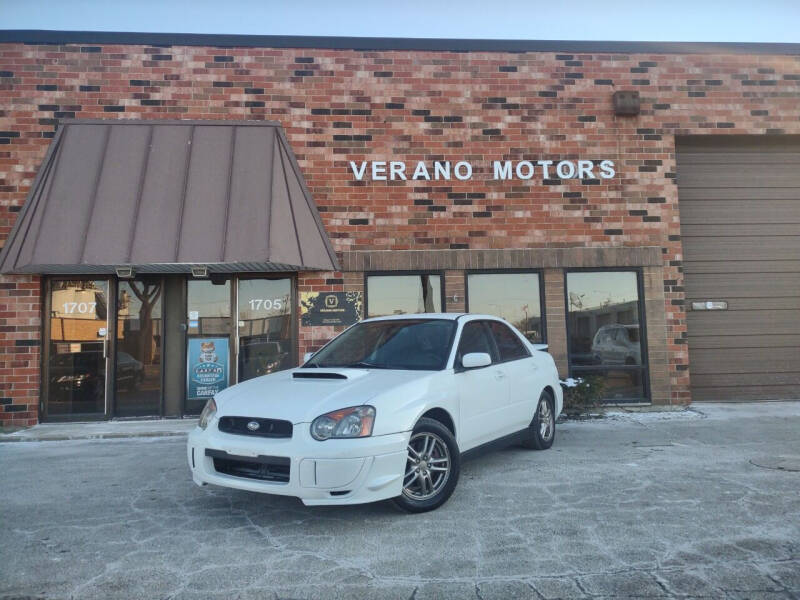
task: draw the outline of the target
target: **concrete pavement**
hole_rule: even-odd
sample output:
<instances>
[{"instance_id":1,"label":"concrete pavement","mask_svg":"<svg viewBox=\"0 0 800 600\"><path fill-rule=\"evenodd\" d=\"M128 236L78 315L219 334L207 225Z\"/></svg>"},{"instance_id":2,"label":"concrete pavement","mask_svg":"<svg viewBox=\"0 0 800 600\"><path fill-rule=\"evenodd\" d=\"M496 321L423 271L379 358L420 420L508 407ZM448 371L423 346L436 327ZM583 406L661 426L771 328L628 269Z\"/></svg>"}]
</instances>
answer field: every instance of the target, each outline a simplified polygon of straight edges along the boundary
<instances>
[{"instance_id":1,"label":"concrete pavement","mask_svg":"<svg viewBox=\"0 0 800 600\"><path fill-rule=\"evenodd\" d=\"M9 442L29 442L97 439L109 439L149 437L186 436L189 431L196 426L197 418L185 419L163 419L119 420L78 423L69 422L61 423L41 423L29 428L23 429L9 433L0 433L0 443Z\"/></svg>"},{"instance_id":2,"label":"concrete pavement","mask_svg":"<svg viewBox=\"0 0 800 600\"><path fill-rule=\"evenodd\" d=\"M539 453L511 447L464 463L460 484L450 501L439 510L421 515L404 515L387 503L354 507L308 508L296 500L216 488L196 488L189 478L182 437L170 437L0 444L0 598L92 599L139 598L197 599L304 598L493 599L534 598L800 598L800 473L792 469L800 457L800 402L751 405L696 405L689 412L618 414L604 420L560 424L553 450Z\"/></svg>"}]
</instances>

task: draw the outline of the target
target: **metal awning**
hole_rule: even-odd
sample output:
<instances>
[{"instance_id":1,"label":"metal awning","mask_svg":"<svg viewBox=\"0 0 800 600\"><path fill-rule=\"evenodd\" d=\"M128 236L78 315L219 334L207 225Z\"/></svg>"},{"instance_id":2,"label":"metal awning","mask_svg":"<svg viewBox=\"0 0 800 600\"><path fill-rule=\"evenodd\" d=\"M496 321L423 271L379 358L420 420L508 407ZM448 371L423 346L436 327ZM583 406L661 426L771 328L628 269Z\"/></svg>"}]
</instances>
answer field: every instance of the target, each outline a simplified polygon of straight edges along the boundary
<instances>
[{"instance_id":1,"label":"metal awning","mask_svg":"<svg viewBox=\"0 0 800 600\"><path fill-rule=\"evenodd\" d=\"M63 120L40 169L21 212L0 256L0 273L76 274L113 273L116 267L131 266L139 273L189 272L192 266L204 265L212 272L319 270L339 270L338 262L320 218L279 122L219 121Z\"/></svg>"}]
</instances>

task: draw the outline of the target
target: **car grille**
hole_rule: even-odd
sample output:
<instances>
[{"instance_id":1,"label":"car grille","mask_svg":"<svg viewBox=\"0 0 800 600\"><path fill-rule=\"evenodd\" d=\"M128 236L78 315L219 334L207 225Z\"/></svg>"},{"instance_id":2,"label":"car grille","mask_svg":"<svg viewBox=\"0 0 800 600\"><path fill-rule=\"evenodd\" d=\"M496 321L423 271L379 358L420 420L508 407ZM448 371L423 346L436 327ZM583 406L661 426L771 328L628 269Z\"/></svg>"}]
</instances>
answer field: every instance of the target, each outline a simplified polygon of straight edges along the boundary
<instances>
[{"instance_id":1,"label":"car grille","mask_svg":"<svg viewBox=\"0 0 800 600\"><path fill-rule=\"evenodd\" d=\"M288 483L290 476L290 459L286 457L260 456L250 457L231 455L223 451L206 449L205 454L213 459L214 469L219 473L232 476L276 483Z\"/></svg>"},{"instance_id":2,"label":"car grille","mask_svg":"<svg viewBox=\"0 0 800 600\"><path fill-rule=\"evenodd\" d=\"M290 421L261 418L256 418L233 416L224 416L219 419L218 427L220 431L231 434L253 436L272 438L291 438L293 433L293 426ZM254 428L247 427L252 423L256 423L258 427L250 426Z\"/></svg>"}]
</instances>

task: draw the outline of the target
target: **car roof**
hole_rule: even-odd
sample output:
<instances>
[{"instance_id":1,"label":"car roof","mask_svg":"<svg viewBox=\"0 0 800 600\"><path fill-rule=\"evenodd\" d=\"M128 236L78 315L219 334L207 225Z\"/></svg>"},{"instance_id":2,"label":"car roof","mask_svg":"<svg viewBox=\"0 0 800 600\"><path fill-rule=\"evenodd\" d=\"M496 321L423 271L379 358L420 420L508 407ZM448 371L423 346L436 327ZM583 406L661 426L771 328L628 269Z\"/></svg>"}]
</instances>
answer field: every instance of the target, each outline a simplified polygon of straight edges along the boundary
<instances>
[{"instance_id":1,"label":"car roof","mask_svg":"<svg viewBox=\"0 0 800 600\"><path fill-rule=\"evenodd\" d=\"M501 318L491 315L472 313L416 313L412 314L403 314L375 317L363 320L362 322L369 322L389 320L424 319L431 320L457 320L460 318L465 317L471 320L476 318L503 321Z\"/></svg>"}]
</instances>

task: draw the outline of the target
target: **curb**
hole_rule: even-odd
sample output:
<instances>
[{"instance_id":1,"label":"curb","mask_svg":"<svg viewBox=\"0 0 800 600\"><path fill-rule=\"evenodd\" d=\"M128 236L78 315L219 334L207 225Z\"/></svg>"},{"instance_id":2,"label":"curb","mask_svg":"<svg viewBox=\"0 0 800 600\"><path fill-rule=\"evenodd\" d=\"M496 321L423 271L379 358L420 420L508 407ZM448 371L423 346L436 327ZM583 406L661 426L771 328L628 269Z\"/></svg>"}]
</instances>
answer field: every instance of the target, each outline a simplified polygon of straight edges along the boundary
<instances>
[{"instance_id":1,"label":"curb","mask_svg":"<svg viewBox=\"0 0 800 600\"><path fill-rule=\"evenodd\" d=\"M103 433L79 435L56 435L39 438L27 437L0 436L0 443L46 442L88 440L117 439L150 438L187 436L189 432L152 432L130 433L120 433L110 432L108 433Z\"/></svg>"}]
</instances>

